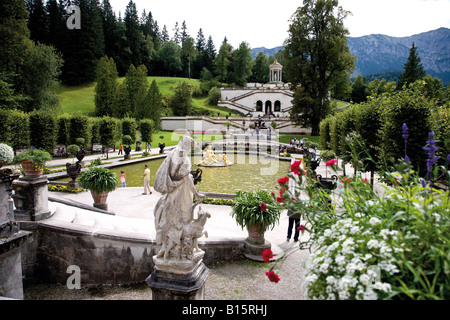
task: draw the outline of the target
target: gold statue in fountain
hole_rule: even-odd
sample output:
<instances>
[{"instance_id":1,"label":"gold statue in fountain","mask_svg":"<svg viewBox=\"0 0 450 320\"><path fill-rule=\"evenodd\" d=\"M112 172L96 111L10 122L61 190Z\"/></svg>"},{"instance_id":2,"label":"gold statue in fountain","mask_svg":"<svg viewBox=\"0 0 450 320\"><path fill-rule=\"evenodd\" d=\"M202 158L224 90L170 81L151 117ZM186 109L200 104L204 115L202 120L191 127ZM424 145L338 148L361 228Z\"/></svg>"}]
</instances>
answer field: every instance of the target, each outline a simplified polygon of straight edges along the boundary
<instances>
[{"instance_id":1,"label":"gold statue in fountain","mask_svg":"<svg viewBox=\"0 0 450 320\"><path fill-rule=\"evenodd\" d=\"M211 147L212 146L208 146L208 148L203 154L203 160L198 163L198 166L202 166L209 167L207 166L216 167L220 167L229 166L233 164L234 163L230 162L226 155L224 154L218 156L214 154L214 152Z\"/></svg>"}]
</instances>

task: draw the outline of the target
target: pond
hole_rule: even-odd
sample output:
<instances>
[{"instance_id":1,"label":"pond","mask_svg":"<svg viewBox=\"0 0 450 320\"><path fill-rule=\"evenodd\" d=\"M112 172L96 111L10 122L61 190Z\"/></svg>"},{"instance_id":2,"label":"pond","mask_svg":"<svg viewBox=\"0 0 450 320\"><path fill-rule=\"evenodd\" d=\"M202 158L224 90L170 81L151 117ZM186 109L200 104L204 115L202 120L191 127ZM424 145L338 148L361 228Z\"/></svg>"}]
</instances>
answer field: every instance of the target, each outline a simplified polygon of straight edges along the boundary
<instances>
[{"instance_id":1,"label":"pond","mask_svg":"<svg viewBox=\"0 0 450 320\"><path fill-rule=\"evenodd\" d=\"M274 191L276 192L277 180L285 176L289 170L290 162L256 155L230 154L226 156L234 165L227 167L199 167L203 172L202 177L202 181L196 185L198 190L204 192L227 193L233 194L240 190L251 191L261 190ZM154 180L156 172L165 159L156 159L110 169L119 177L122 169L125 173L127 187L143 187L143 180L144 164L148 165L151 171L151 180L150 185L153 187ZM201 156L196 156L191 158L192 164L192 170L199 168L196 164L202 160ZM65 178L57 181L70 181L70 178ZM120 187L120 180L117 186Z\"/></svg>"}]
</instances>

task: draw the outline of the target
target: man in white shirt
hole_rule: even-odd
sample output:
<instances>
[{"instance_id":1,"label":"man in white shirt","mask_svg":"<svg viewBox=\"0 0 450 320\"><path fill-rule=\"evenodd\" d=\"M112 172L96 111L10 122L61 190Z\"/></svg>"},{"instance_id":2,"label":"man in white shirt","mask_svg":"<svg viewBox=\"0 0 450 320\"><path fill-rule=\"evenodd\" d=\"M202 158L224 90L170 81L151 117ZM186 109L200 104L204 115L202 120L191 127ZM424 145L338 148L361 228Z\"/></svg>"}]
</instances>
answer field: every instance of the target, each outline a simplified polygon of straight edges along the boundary
<instances>
[{"instance_id":1,"label":"man in white shirt","mask_svg":"<svg viewBox=\"0 0 450 320\"><path fill-rule=\"evenodd\" d=\"M147 165L144 165L145 170L144 171L143 178L144 176L144 191L143 195L152 194L150 187L150 176L151 172Z\"/></svg>"}]
</instances>

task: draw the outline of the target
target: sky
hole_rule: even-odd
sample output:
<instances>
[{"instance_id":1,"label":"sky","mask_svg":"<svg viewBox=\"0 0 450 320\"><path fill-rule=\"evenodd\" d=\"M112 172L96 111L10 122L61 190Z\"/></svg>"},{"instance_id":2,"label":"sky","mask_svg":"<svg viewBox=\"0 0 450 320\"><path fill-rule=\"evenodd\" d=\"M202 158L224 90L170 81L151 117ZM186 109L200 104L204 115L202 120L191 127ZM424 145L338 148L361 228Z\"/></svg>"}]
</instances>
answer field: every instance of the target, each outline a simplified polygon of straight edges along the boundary
<instances>
[{"instance_id":1,"label":"sky","mask_svg":"<svg viewBox=\"0 0 450 320\"><path fill-rule=\"evenodd\" d=\"M196 39L200 27L206 39L211 35L217 50L225 37L235 49L245 40L251 48L263 47L272 48L283 45L284 40L288 37L289 20L295 12L297 8L303 4L303 0L220 0L134 0L140 16L144 9L151 12L153 17L158 23L161 31L165 24L172 38L176 21L180 27L184 20L190 36ZM450 28L450 0L339 0L339 5L351 13L344 22L352 38L371 34L383 34L395 37L404 37L444 27ZM130 0L109 0L118 17L120 11L123 18L126 6Z\"/></svg>"}]
</instances>

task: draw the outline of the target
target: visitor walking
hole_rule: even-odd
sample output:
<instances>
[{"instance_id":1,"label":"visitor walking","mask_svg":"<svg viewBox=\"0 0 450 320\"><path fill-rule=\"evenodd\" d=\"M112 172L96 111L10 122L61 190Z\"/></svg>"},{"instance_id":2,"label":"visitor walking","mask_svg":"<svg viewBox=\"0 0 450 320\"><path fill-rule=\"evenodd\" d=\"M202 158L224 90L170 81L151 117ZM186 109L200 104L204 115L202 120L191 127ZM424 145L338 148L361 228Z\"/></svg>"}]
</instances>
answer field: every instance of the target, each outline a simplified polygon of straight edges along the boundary
<instances>
[{"instance_id":1,"label":"visitor walking","mask_svg":"<svg viewBox=\"0 0 450 320\"><path fill-rule=\"evenodd\" d=\"M287 241L289 242L291 238L292 234L292 229L295 228L294 238L294 242L297 242L299 238L300 230L300 214L298 213L293 213L290 208L288 210L289 222L287 234Z\"/></svg>"},{"instance_id":2,"label":"visitor walking","mask_svg":"<svg viewBox=\"0 0 450 320\"><path fill-rule=\"evenodd\" d=\"M106 150L105 146L102 146L102 157L105 156L107 155L105 154Z\"/></svg>"},{"instance_id":3,"label":"visitor walking","mask_svg":"<svg viewBox=\"0 0 450 320\"><path fill-rule=\"evenodd\" d=\"M122 155L123 151L123 146L121 143L119 146L119 150L118 155Z\"/></svg>"},{"instance_id":4,"label":"visitor walking","mask_svg":"<svg viewBox=\"0 0 450 320\"><path fill-rule=\"evenodd\" d=\"M121 172L120 178L121 184L121 188L126 188L126 176L123 170Z\"/></svg>"},{"instance_id":5,"label":"visitor walking","mask_svg":"<svg viewBox=\"0 0 450 320\"><path fill-rule=\"evenodd\" d=\"M143 173L144 181L144 193L142 193L143 195L152 194L150 187L150 178L151 172L147 165L144 165L144 175Z\"/></svg>"}]
</instances>

